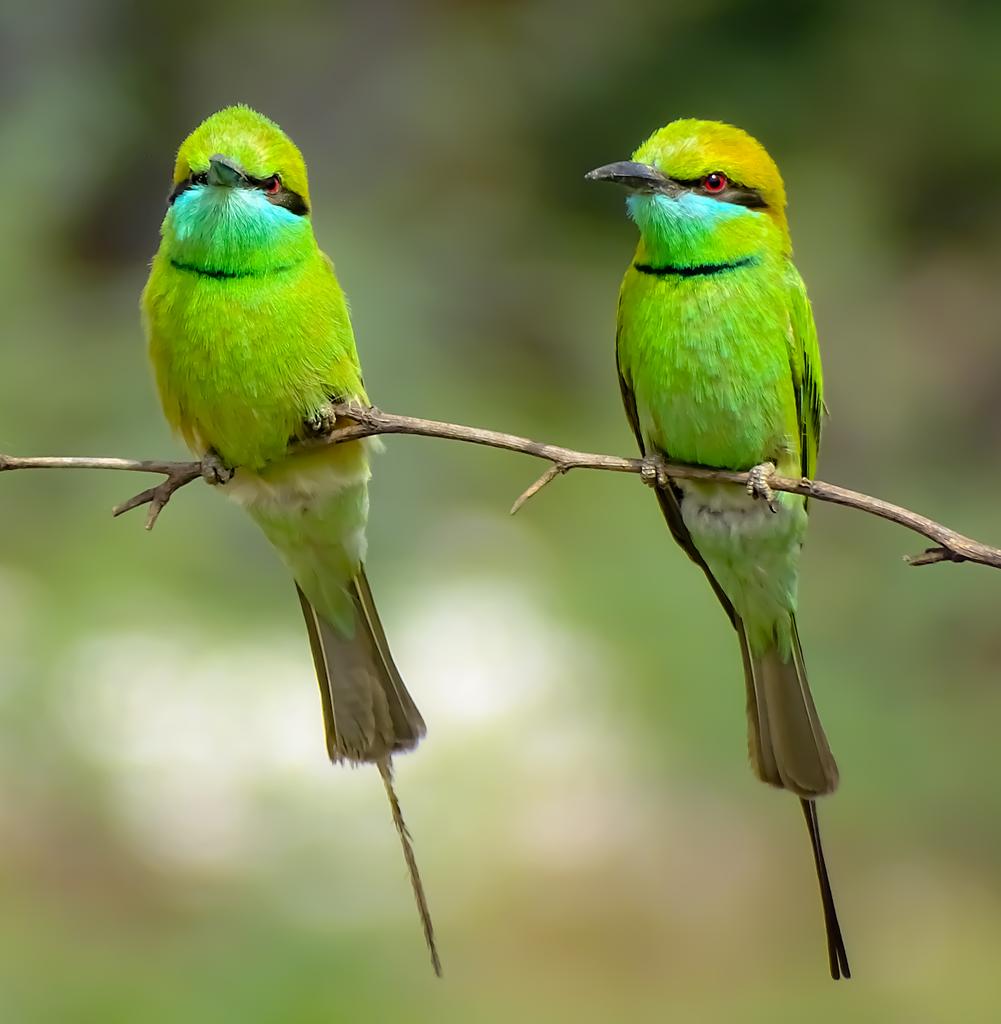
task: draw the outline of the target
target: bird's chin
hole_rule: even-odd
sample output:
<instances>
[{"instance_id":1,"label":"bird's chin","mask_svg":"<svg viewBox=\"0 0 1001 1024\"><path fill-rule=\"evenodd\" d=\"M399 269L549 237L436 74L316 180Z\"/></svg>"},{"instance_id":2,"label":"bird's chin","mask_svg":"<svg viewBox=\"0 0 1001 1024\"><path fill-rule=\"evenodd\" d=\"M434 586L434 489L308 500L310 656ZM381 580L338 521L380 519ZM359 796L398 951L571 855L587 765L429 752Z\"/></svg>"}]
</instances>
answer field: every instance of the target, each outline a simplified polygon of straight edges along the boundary
<instances>
[{"instance_id":1,"label":"bird's chin","mask_svg":"<svg viewBox=\"0 0 1001 1024\"><path fill-rule=\"evenodd\" d=\"M749 226L756 218L756 213L741 205L719 201L707 196L685 192L675 196L663 193L630 195L626 202L629 215L644 236L651 235L662 236L681 233L691 240L696 236L712 237L719 227L739 221Z\"/></svg>"},{"instance_id":2,"label":"bird's chin","mask_svg":"<svg viewBox=\"0 0 1001 1024\"><path fill-rule=\"evenodd\" d=\"M677 199L664 193L644 192L634 192L628 196L626 203L628 214L643 234L649 231L661 231L682 217L681 205Z\"/></svg>"},{"instance_id":3,"label":"bird's chin","mask_svg":"<svg viewBox=\"0 0 1001 1024\"><path fill-rule=\"evenodd\" d=\"M235 265L258 271L268 269L276 259L283 264L295 262L313 245L308 219L295 216L286 209L271 204L258 190L211 186L200 189L189 200L186 193L181 195L168 212L162 231L172 260L187 265L209 268L226 268Z\"/></svg>"}]
</instances>

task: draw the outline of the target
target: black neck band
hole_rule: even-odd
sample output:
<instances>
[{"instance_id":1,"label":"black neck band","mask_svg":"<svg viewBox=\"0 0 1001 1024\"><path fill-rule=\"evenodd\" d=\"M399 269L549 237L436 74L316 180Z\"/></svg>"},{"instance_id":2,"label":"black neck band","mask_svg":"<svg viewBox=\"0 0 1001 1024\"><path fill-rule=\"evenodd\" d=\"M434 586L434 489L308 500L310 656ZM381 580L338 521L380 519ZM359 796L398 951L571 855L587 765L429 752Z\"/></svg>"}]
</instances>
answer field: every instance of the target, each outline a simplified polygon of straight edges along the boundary
<instances>
[{"instance_id":1,"label":"black neck band","mask_svg":"<svg viewBox=\"0 0 1001 1024\"><path fill-rule=\"evenodd\" d=\"M272 268L264 271L230 271L219 269L205 268L171 259L171 266L179 270L214 279L220 279L225 280L258 277L263 277L285 272L291 269L295 264Z\"/></svg>"},{"instance_id":2,"label":"black neck band","mask_svg":"<svg viewBox=\"0 0 1001 1024\"><path fill-rule=\"evenodd\" d=\"M670 265L659 267L654 267L648 264L634 264L634 268L642 273L654 276L677 276L681 277L708 276L742 268L752 265L756 262L755 257L748 257L730 263L695 265L697 266L680 266Z\"/></svg>"}]
</instances>

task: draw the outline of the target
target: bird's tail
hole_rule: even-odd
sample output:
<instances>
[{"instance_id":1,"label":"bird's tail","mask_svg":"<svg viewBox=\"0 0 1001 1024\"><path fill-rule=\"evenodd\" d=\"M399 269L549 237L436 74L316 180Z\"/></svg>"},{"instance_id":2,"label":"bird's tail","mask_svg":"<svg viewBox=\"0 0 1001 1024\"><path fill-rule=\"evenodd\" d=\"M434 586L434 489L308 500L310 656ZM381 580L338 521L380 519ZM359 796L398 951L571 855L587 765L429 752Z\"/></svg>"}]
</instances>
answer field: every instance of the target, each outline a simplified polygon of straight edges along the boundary
<instances>
[{"instance_id":1,"label":"bird's tail","mask_svg":"<svg viewBox=\"0 0 1001 1024\"><path fill-rule=\"evenodd\" d=\"M377 762L395 753L414 748L425 733L425 724L394 663L363 569L359 569L345 588L351 604L350 616L335 625L321 614L297 584L297 590L305 618L319 684L328 754L332 761Z\"/></svg>"},{"instance_id":2,"label":"bird's tail","mask_svg":"<svg viewBox=\"0 0 1001 1024\"><path fill-rule=\"evenodd\" d=\"M822 901L831 977L835 980L842 978L850 979L851 973L846 950L840 927L822 845L816 804L814 800L801 798L801 806L809 833Z\"/></svg>"},{"instance_id":3,"label":"bird's tail","mask_svg":"<svg viewBox=\"0 0 1001 1024\"><path fill-rule=\"evenodd\" d=\"M762 651L751 651L742 622L738 630L744 662L747 699L749 754L755 772L762 781L786 789L808 799L832 793L838 785L838 770L811 695L798 634L793 620L789 658L784 658L775 644Z\"/></svg>"},{"instance_id":4,"label":"bird's tail","mask_svg":"<svg viewBox=\"0 0 1001 1024\"><path fill-rule=\"evenodd\" d=\"M346 587L352 606L351 622L335 625L321 615L297 584L297 590L305 619L319 684L327 749L331 760L375 763L380 771L402 847L435 975L441 975L441 965L436 946L432 921L411 841L392 782L391 759L394 753L414 748L425 733L425 724L394 663L362 566Z\"/></svg>"},{"instance_id":5,"label":"bird's tail","mask_svg":"<svg viewBox=\"0 0 1001 1024\"><path fill-rule=\"evenodd\" d=\"M442 967L436 944L431 915L419 871L410 833L406 825L393 783L391 761L388 757L378 761L378 766L390 805L393 819L401 844L432 965L435 975L440 978L442 974Z\"/></svg>"},{"instance_id":6,"label":"bird's tail","mask_svg":"<svg viewBox=\"0 0 1001 1024\"><path fill-rule=\"evenodd\" d=\"M793 618L789 657L784 659L776 644L762 651L752 651L742 622L737 622L744 665L747 694L748 740L750 758L756 774L762 781L791 791L800 797L810 837L823 906L831 973L834 979L851 976L822 847L815 798L833 792L838 785L838 770L810 692L798 631Z\"/></svg>"}]
</instances>

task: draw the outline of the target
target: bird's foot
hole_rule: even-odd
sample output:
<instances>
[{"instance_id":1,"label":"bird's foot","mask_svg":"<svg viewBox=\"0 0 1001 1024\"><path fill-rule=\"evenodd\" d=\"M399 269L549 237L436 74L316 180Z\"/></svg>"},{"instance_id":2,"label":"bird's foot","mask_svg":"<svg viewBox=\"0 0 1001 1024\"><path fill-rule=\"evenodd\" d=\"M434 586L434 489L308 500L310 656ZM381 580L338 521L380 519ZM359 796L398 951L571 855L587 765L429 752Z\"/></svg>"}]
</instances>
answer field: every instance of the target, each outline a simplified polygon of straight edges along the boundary
<instances>
[{"instance_id":1,"label":"bird's foot","mask_svg":"<svg viewBox=\"0 0 1001 1024\"><path fill-rule=\"evenodd\" d=\"M667 474L665 461L662 455L657 453L645 456L642 460L640 475L643 482L648 486L655 489L666 489L669 485L669 478Z\"/></svg>"},{"instance_id":2,"label":"bird's foot","mask_svg":"<svg viewBox=\"0 0 1001 1024\"><path fill-rule=\"evenodd\" d=\"M229 482L235 474L235 470L227 466L216 451L211 448L203 457L201 461L201 475L206 482L212 485L223 485Z\"/></svg>"},{"instance_id":3,"label":"bird's foot","mask_svg":"<svg viewBox=\"0 0 1001 1024\"><path fill-rule=\"evenodd\" d=\"M769 461L752 467L748 474L747 493L756 499L764 500L773 514L777 512L774 493L768 482L776 473L776 465Z\"/></svg>"},{"instance_id":4,"label":"bird's foot","mask_svg":"<svg viewBox=\"0 0 1001 1024\"><path fill-rule=\"evenodd\" d=\"M367 414L376 410L371 406L365 406L353 399L345 400L332 396L324 405L303 422L303 433L307 439L317 439L327 437L347 421L365 423Z\"/></svg>"},{"instance_id":5,"label":"bird's foot","mask_svg":"<svg viewBox=\"0 0 1001 1024\"><path fill-rule=\"evenodd\" d=\"M334 401L329 401L303 421L304 434L308 438L319 438L327 436L335 429L337 422L337 416Z\"/></svg>"}]
</instances>

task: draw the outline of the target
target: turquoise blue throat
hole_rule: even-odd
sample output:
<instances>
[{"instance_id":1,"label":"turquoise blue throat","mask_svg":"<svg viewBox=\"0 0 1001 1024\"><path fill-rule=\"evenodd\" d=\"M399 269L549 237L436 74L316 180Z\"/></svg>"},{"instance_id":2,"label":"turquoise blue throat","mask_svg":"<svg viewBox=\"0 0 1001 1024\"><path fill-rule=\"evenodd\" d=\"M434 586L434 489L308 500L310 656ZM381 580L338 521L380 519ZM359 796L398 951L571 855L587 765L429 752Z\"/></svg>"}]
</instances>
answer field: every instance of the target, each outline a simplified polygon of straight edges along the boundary
<instances>
[{"instance_id":1,"label":"turquoise blue throat","mask_svg":"<svg viewBox=\"0 0 1001 1024\"><path fill-rule=\"evenodd\" d=\"M734 270L755 265L765 247L766 236L771 227L767 217L759 212L737 204L722 202L699 194L687 193L677 198L654 194L634 194L627 198L627 211L639 229L646 249L646 258L635 266L638 271L659 276L700 276Z\"/></svg>"},{"instance_id":2,"label":"turquoise blue throat","mask_svg":"<svg viewBox=\"0 0 1001 1024\"><path fill-rule=\"evenodd\" d=\"M170 262L176 269L207 277L221 279L262 276L291 269L300 263L316 249L309 218L270 203L258 189L195 186L182 193L167 213L162 230Z\"/></svg>"}]
</instances>

